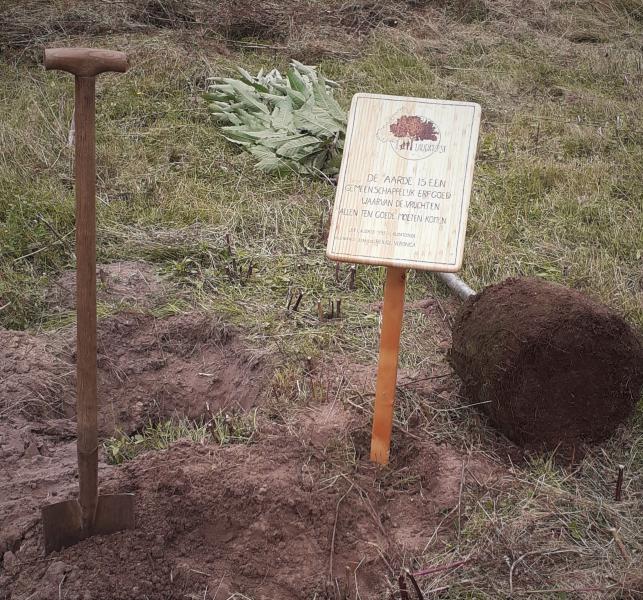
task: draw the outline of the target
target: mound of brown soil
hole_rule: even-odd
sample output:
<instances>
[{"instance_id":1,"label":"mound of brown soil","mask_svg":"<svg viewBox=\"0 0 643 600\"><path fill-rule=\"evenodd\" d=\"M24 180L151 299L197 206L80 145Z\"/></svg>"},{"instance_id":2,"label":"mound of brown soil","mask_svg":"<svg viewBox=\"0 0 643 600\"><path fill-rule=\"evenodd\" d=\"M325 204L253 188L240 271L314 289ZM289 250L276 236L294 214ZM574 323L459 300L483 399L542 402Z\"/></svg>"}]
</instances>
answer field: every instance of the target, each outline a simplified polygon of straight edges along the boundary
<instances>
[{"instance_id":1,"label":"mound of brown soil","mask_svg":"<svg viewBox=\"0 0 643 600\"><path fill-rule=\"evenodd\" d=\"M192 313L157 319L152 316L133 313L122 313L111 318L102 320L98 326L98 351L100 403L102 407L99 425L104 432L112 432L117 427L130 432L150 420L154 421L174 415L196 418L218 409L231 407L246 408L260 404L269 392L272 369L264 351L252 351L246 348L237 332L212 316L201 313Z\"/></svg>"},{"instance_id":2,"label":"mound of brown soil","mask_svg":"<svg viewBox=\"0 0 643 600\"><path fill-rule=\"evenodd\" d=\"M458 314L453 329L453 346L449 355L450 362L464 383L467 395L487 413L495 425L510 438L521 444L550 448L573 445L585 440L599 440L608 436L632 413L643 384L643 349L635 334L625 321L608 308L571 289L539 279L525 278L506 280L469 299Z\"/></svg>"},{"instance_id":3,"label":"mound of brown soil","mask_svg":"<svg viewBox=\"0 0 643 600\"><path fill-rule=\"evenodd\" d=\"M70 374L73 369L62 351L62 343L49 336L36 336L23 332L0 329L0 417L21 416L32 418L43 417L56 418L65 416L69 407L68 392L71 386Z\"/></svg>"},{"instance_id":4,"label":"mound of brown soil","mask_svg":"<svg viewBox=\"0 0 643 600\"><path fill-rule=\"evenodd\" d=\"M452 448L404 440L404 469L385 473L362 461L350 470L345 463L334 465L324 446L309 443L291 434L291 428L266 425L256 444L219 447L179 442L166 452L145 454L120 469L113 469L104 491L128 491L136 493L137 529L105 537L96 537L49 556L47 561L36 560L42 553L39 526L26 535L8 556L4 582L10 598L48 599L60 596L68 599L215 598L246 597L257 598L373 598L384 592L387 583L413 555L420 555L446 513L458 504L462 463L477 481L487 482L498 474L494 466L479 458L463 456ZM330 418L325 441L341 445L341 415ZM336 588L351 590L345 595L337 595Z\"/></svg>"},{"instance_id":5,"label":"mound of brown soil","mask_svg":"<svg viewBox=\"0 0 643 600\"><path fill-rule=\"evenodd\" d=\"M258 354L247 348L239 332L223 325L217 318L201 313L186 314L157 319L149 315L123 313L99 321L99 421L101 433L110 437L118 428L130 433L146 425L149 420L156 421L174 416L196 418L226 407L246 408L260 404L269 392L273 369L263 350ZM0 553L9 552L7 564L11 563L12 552L20 550L24 538L31 535L40 522L40 506L68 496L76 491L75 396L73 353L75 334L73 330L64 332L62 336L29 334L0 329ZM101 481L111 469L101 463ZM5 597L0 568L0 600ZM5 564L4 574L10 570Z\"/></svg>"},{"instance_id":6,"label":"mound of brown soil","mask_svg":"<svg viewBox=\"0 0 643 600\"><path fill-rule=\"evenodd\" d=\"M176 415L197 418L222 408L247 408L261 404L269 391L273 370L266 351L249 350L236 330L225 325L217 318L203 313L189 313L158 319L150 315L125 312L103 319L98 324L99 427L102 434L112 435L117 428L130 433L148 423ZM0 389L0 416L45 420L75 416L75 332L72 328L63 335L63 342L52 335L34 335L0 329L0 377L3 383Z\"/></svg>"}]
</instances>

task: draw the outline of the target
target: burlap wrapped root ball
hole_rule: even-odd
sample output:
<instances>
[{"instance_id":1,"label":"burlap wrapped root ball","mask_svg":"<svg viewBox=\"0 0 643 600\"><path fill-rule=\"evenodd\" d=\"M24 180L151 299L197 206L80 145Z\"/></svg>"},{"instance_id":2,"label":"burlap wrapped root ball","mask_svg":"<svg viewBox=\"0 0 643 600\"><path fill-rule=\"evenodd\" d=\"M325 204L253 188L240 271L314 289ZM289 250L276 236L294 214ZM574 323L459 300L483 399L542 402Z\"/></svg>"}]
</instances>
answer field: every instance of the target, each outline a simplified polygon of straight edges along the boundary
<instances>
[{"instance_id":1,"label":"burlap wrapped root ball","mask_svg":"<svg viewBox=\"0 0 643 600\"><path fill-rule=\"evenodd\" d=\"M605 439L633 413L643 385L643 348L631 326L609 308L572 289L536 278L518 278L491 286L466 301L456 317L449 360L463 382L468 401L479 405L496 427L512 440L524 446L548 449Z\"/></svg>"}]
</instances>

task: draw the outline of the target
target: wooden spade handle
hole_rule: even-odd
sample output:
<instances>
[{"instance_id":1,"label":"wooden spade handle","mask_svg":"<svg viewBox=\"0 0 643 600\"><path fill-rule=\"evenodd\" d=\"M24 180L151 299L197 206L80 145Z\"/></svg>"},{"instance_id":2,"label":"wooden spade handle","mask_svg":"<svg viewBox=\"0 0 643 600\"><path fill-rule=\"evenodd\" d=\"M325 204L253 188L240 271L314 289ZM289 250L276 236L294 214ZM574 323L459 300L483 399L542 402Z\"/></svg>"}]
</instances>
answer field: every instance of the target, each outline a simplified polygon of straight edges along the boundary
<instances>
[{"instance_id":1,"label":"wooden spade handle","mask_svg":"<svg viewBox=\"0 0 643 600\"><path fill-rule=\"evenodd\" d=\"M373 422L370 460L383 465L388 463L393 420L396 383L397 379L398 358L401 328L403 317L406 272L405 268L393 267L388 267L385 286L380 343L380 348Z\"/></svg>"},{"instance_id":2,"label":"wooden spade handle","mask_svg":"<svg viewBox=\"0 0 643 600\"><path fill-rule=\"evenodd\" d=\"M77 415L78 437L77 445L79 468L79 500L82 511L83 527L92 527L94 520L98 497L97 466L98 439L97 434L97 353L96 330L96 229L95 191L96 183L95 150L95 77L75 77L75 132L76 239L77 275L76 289L77 315Z\"/></svg>"},{"instance_id":3,"label":"wooden spade handle","mask_svg":"<svg viewBox=\"0 0 643 600\"><path fill-rule=\"evenodd\" d=\"M79 479L79 499L83 529L89 531L93 528L98 500L97 366L96 319L96 210L95 203L96 181L95 138L95 75L105 71L125 71L127 67L127 56L120 52L81 48L45 49L45 68L50 69L59 69L75 74L75 163L77 280L76 284L77 322L77 419L78 439L77 444Z\"/></svg>"},{"instance_id":4,"label":"wooden spade handle","mask_svg":"<svg viewBox=\"0 0 643 600\"><path fill-rule=\"evenodd\" d=\"M124 72L128 70L128 60L126 54L116 51L91 48L56 48L44 50L44 65L47 70L53 69L66 71L80 77L93 77L105 71Z\"/></svg>"}]
</instances>

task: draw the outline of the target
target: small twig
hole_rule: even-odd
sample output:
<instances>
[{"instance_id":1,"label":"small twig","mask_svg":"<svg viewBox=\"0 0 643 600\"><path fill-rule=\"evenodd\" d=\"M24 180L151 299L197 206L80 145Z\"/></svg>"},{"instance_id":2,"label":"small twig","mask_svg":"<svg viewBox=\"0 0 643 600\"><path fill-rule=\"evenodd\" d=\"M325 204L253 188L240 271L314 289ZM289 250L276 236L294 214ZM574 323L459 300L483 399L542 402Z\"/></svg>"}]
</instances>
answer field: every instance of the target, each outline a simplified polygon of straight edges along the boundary
<instances>
[{"instance_id":1,"label":"small twig","mask_svg":"<svg viewBox=\"0 0 643 600\"><path fill-rule=\"evenodd\" d=\"M540 555L544 556L548 556L556 554L570 553L574 553L579 554L579 551L572 549L567 549L563 548L563 549L549 551L543 550L539 550L527 552L522 555L517 559L510 565L509 580L509 594L512 595L513 593L513 573L516 566L520 563L526 558L530 556L536 556Z\"/></svg>"},{"instance_id":2,"label":"small twig","mask_svg":"<svg viewBox=\"0 0 643 600\"><path fill-rule=\"evenodd\" d=\"M233 250L231 241L231 237L229 233L226 233L225 238L228 251L230 256L234 255L233 254Z\"/></svg>"},{"instance_id":3,"label":"small twig","mask_svg":"<svg viewBox=\"0 0 643 600\"><path fill-rule=\"evenodd\" d=\"M34 251L16 258L13 261L14 263L38 254L52 247L61 242L61 240L57 240L49 244L41 247ZM71 234L76 230L74 229L64 236L63 235L63 239L67 237Z\"/></svg>"},{"instance_id":4,"label":"small twig","mask_svg":"<svg viewBox=\"0 0 643 600\"><path fill-rule=\"evenodd\" d=\"M329 562L329 576L332 581L333 575L334 549L338 517L340 504L353 488L355 486L351 481L351 485L349 488L338 501L336 507L335 515L334 524L331 541L330 557Z\"/></svg>"},{"instance_id":5,"label":"small twig","mask_svg":"<svg viewBox=\"0 0 643 600\"><path fill-rule=\"evenodd\" d=\"M11 305L11 302L7 302L7 303L1 306L0 307L0 311L1 311L7 308Z\"/></svg>"},{"instance_id":6,"label":"small twig","mask_svg":"<svg viewBox=\"0 0 643 600\"><path fill-rule=\"evenodd\" d=\"M72 115L69 131L68 133L67 146L70 148L74 147L75 143L75 108Z\"/></svg>"},{"instance_id":7,"label":"small twig","mask_svg":"<svg viewBox=\"0 0 643 600\"><path fill-rule=\"evenodd\" d=\"M334 307L332 299L329 298L329 318L332 319L334 318Z\"/></svg>"},{"instance_id":8,"label":"small twig","mask_svg":"<svg viewBox=\"0 0 643 600\"><path fill-rule=\"evenodd\" d=\"M303 297L303 291L299 291L298 297L297 298L293 307L293 311L297 311L300 303Z\"/></svg>"},{"instance_id":9,"label":"small twig","mask_svg":"<svg viewBox=\"0 0 643 600\"><path fill-rule=\"evenodd\" d=\"M404 574L400 574L398 578L399 589L400 591L400 596L401 600L409 600L408 590L407 589Z\"/></svg>"},{"instance_id":10,"label":"small twig","mask_svg":"<svg viewBox=\"0 0 643 600\"><path fill-rule=\"evenodd\" d=\"M290 308L293 297L292 290L293 289L289 288L287 293L287 297L286 310L289 310Z\"/></svg>"},{"instance_id":11,"label":"small twig","mask_svg":"<svg viewBox=\"0 0 643 600\"><path fill-rule=\"evenodd\" d=\"M622 489L624 473L625 465L620 464L618 467L618 472L615 493L615 501L619 502L622 498Z\"/></svg>"},{"instance_id":12,"label":"small twig","mask_svg":"<svg viewBox=\"0 0 643 600\"><path fill-rule=\"evenodd\" d=\"M228 39L223 40L228 44L236 45L241 46L245 48L258 49L288 50L288 46L280 46L270 45L253 42L246 42L238 40Z\"/></svg>"},{"instance_id":13,"label":"small twig","mask_svg":"<svg viewBox=\"0 0 643 600\"><path fill-rule=\"evenodd\" d=\"M36 215L37 219L44 223L47 227L60 242L65 246L75 260L74 251L70 244L64 239L47 219L41 214L37 213Z\"/></svg>"},{"instance_id":14,"label":"small twig","mask_svg":"<svg viewBox=\"0 0 643 600\"><path fill-rule=\"evenodd\" d=\"M434 567L429 568L418 571L412 574L416 577L424 576L447 570L456 568L464 565L470 562L471 560L470 558L465 560L459 561L440 566Z\"/></svg>"},{"instance_id":15,"label":"small twig","mask_svg":"<svg viewBox=\"0 0 643 600\"><path fill-rule=\"evenodd\" d=\"M349 289L354 290L355 288L356 273L357 267L356 265L352 265L350 268L349 287Z\"/></svg>"},{"instance_id":16,"label":"small twig","mask_svg":"<svg viewBox=\"0 0 643 600\"><path fill-rule=\"evenodd\" d=\"M461 515L462 497L465 480L465 470L466 464L463 459L462 465L460 481L458 501L458 520L457 524L458 526L457 530L458 534L458 539L460 538L461 532Z\"/></svg>"},{"instance_id":17,"label":"small twig","mask_svg":"<svg viewBox=\"0 0 643 600\"><path fill-rule=\"evenodd\" d=\"M320 213L319 231L320 239L323 239L324 235L324 222L325 212L323 209L321 215Z\"/></svg>"},{"instance_id":18,"label":"small twig","mask_svg":"<svg viewBox=\"0 0 643 600\"><path fill-rule=\"evenodd\" d=\"M617 528L610 528L609 530L614 540L616 546L619 552L625 561L629 561L630 559L629 554L622 541L618 532Z\"/></svg>"},{"instance_id":19,"label":"small twig","mask_svg":"<svg viewBox=\"0 0 643 600\"><path fill-rule=\"evenodd\" d=\"M335 281L338 282L340 277L340 264L338 261L335 266Z\"/></svg>"},{"instance_id":20,"label":"small twig","mask_svg":"<svg viewBox=\"0 0 643 600\"><path fill-rule=\"evenodd\" d=\"M341 318L341 299L337 299L336 302L336 311L335 313L337 318Z\"/></svg>"},{"instance_id":21,"label":"small twig","mask_svg":"<svg viewBox=\"0 0 643 600\"><path fill-rule=\"evenodd\" d=\"M401 383L397 384L397 387L404 387L408 386L413 385L420 382L425 381L447 377L454 373L446 373L443 374L414 379L405 383Z\"/></svg>"},{"instance_id":22,"label":"small twig","mask_svg":"<svg viewBox=\"0 0 643 600\"><path fill-rule=\"evenodd\" d=\"M318 317L320 321L323 320L324 317L322 305L321 301L318 301L317 304L317 309Z\"/></svg>"},{"instance_id":23,"label":"small twig","mask_svg":"<svg viewBox=\"0 0 643 600\"><path fill-rule=\"evenodd\" d=\"M422 592L415 578L408 568L404 570L406 575L409 578L417 596L418 600L425 600Z\"/></svg>"},{"instance_id":24,"label":"small twig","mask_svg":"<svg viewBox=\"0 0 643 600\"><path fill-rule=\"evenodd\" d=\"M61 579L58 590L59 596L59 600L62 600L63 597L62 592L62 587L67 575L66 572Z\"/></svg>"}]
</instances>

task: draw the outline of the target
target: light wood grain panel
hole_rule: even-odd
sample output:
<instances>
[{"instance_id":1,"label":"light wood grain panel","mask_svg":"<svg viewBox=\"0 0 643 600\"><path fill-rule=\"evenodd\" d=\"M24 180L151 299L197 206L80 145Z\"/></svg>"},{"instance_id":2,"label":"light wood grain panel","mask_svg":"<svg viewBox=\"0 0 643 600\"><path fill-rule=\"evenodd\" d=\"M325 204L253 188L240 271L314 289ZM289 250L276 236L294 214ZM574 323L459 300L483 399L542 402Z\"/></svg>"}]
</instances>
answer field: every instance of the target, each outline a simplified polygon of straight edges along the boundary
<instances>
[{"instance_id":1,"label":"light wood grain panel","mask_svg":"<svg viewBox=\"0 0 643 600\"><path fill-rule=\"evenodd\" d=\"M480 105L473 103L399 97L370 94L356 94L352 100L346 141L333 212L327 250L327 256L333 260L450 272L457 271L461 267L468 209L480 120Z\"/></svg>"}]
</instances>

